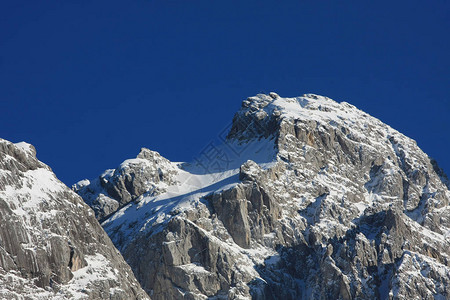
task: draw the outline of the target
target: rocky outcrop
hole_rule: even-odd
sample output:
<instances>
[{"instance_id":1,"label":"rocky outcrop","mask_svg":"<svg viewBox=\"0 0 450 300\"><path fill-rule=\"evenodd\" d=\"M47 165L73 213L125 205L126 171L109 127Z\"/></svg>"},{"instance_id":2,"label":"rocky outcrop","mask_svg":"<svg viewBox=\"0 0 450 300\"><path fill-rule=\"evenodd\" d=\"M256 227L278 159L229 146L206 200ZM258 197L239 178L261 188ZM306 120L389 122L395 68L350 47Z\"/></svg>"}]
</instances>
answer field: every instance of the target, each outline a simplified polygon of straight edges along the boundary
<instances>
[{"instance_id":1,"label":"rocky outcrop","mask_svg":"<svg viewBox=\"0 0 450 300\"><path fill-rule=\"evenodd\" d=\"M178 172L178 167L163 157L157 152L142 147L140 152L136 158L126 160L115 169L108 170L91 182L86 179L79 182L72 187L73 190L83 197L88 204L92 207L98 219L100 220L113 213L123 206L145 194L150 196L160 194L166 191L166 186L176 184L175 176Z\"/></svg>"},{"instance_id":2,"label":"rocky outcrop","mask_svg":"<svg viewBox=\"0 0 450 300\"><path fill-rule=\"evenodd\" d=\"M277 109L272 109L271 105L270 105L273 100L281 98L277 94L272 92L269 96L261 97L259 95L255 97L251 97L243 101L242 104L241 110L236 113L233 119L232 126L227 136L228 139L246 140L258 138L268 138L277 134L281 117L281 111Z\"/></svg>"},{"instance_id":3,"label":"rocky outcrop","mask_svg":"<svg viewBox=\"0 0 450 300\"><path fill-rule=\"evenodd\" d=\"M223 170L214 182L197 172L179 174L186 181L199 183L191 189L176 192L176 184L156 197L146 195L118 211L102 223L105 229L130 265L143 288L156 299L204 299L210 297L234 299L446 299L450 297L447 287L450 276L450 216L448 180L437 164L421 151L414 141L347 103L338 103L328 98L310 94L295 98L284 98L273 93L247 98L234 118L232 127L222 148L238 153L241 164ZM255 162L269 143L276 151L273 161Z\"/></svg>"},{"instance_id":4,"label":"rocky outcrop","mask_svg":"<svg viewBox=\"0 0 450 300\"><path fill-rule=\"evenodd\" d=\"M0 138L0 299L148 299L146 293L141 289L132 272L97 221L92 210L84 203L82 199L58 180L49 167L37 160L34 147L26 143L13 144Z\"/></svg>"}]
</instances>

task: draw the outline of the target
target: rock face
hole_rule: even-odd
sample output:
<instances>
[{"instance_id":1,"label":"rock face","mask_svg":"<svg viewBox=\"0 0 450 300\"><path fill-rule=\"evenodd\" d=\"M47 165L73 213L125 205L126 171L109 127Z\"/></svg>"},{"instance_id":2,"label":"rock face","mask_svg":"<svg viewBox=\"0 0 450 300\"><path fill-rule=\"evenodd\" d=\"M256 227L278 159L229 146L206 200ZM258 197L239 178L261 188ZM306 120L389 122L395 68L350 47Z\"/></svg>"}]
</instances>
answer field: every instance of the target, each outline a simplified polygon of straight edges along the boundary
<instances>
[{"instance_id":1,"label":"rock face","mask_svg":"<svg viewBox=\"0 0 450 300\"><path fill-rule=\"evenodd\" d=\"M118 208L123 206L145 194L150 196L159 194L165 192L168 185L173 185L177 183L174 179L178 169L176 165L167 160L158 153L142 147L140 152L136 158L124 161L120 166L115 169L107 170L95 180L91 181L85 179L73 185L72 189L84 198L87 203L94 209L96 217L100 220L118 210Z\"/></svg>"},{"instance_id":2,"label":"rock face","mask_svg":"<svg viewBox=\"0 0 450 300\"><path fill-rule=\"evenodd\" d=\"M234 118L228 137L209 159L219 163L225 156L229 163L215 174L198 169L208 162L204 159L180 169L172 182L179 182L158 195L145 195L126 205L101 224L130 265L143 288L155 299L248 299L450 299L450 195L448 179L436 163L420 150L414 141L346 102L338 103L328 98L310 94L295 98L284 98L272 93L248 98ZM123 186L117 195L126 194Z\"/></svg>"},{"instance_id":3,"label":"rock face","mask_svg":"<svg viewBox=\"0 0 450 300\"><path fill-rule=\"evenodd\" d=\"M34 147L25 143L13 144L0 138L0 299L149 299L146 294L140 287L131 270L96 220L92 211L81 198L59 181L49 167L37 160Z\"/></svg>"}]
</instances>

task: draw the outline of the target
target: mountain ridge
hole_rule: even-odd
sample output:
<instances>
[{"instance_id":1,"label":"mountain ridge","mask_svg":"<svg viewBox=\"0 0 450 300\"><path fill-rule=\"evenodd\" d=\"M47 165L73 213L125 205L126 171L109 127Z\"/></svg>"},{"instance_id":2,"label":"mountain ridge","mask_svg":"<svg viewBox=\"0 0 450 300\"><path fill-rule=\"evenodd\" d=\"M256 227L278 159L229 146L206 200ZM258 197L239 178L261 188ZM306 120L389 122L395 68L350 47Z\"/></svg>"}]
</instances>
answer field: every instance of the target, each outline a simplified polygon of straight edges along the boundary
<instances>
[{"instance_id":1,"label":"mountain ridge","mask_svg":"<svg viewBox=\"0 0 450 300\"><path fill-rule=\"evenodd\" d=\"M99 299L104 298L117 299L149 299L140 287L131 270L96 220L92 211L80 197L59 181L49 167L36 159L36 149L31 145L23 142L16 145L0 138L0 299Z\"/></svg>"},{"instance_id":2,"label":"mountain ridge","mask_svg":"<svg viewBox=\"0 0 450 300\"><path fill-rule=\"evenodd\" d=\"M436 163L418 148L416 142L346 102L338 103L326 97L310 94L294 98L283 98L274 93L247 98L235 116L227 138L211 148L207 158L204 149L193 163L176 165L175 184L165 184L166 190L157 195L144 190L101 223L132 268L144 289L156 299L184 298L201 299L208 297L239 299L251 297L258 299L284 297L288 299L305 298L412 298L449 297L445 287L450 278L448 244L450 223L448 179ZM416 271L422 274L408 279L407 274ZM212 170L211 160L220 169ZM224 158L228 159L226 166L222 165ZM417 288L411 288L412 281Z\"/></svg>"}]
</instances>

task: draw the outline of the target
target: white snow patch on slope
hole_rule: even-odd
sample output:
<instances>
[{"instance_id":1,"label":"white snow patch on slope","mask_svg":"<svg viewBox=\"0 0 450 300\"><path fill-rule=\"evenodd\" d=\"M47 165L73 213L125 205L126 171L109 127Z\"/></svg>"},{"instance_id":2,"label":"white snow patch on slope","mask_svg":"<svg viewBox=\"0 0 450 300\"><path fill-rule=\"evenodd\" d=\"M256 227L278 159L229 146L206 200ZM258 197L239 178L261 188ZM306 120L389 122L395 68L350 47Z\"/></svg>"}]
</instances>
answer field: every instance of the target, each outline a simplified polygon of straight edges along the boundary
<instances>
[{"instance_id":1,"label":"white snow patch on slope","mask_svg":"<svg viewBox=\"0 0 450 300\"><path fill-rule=\"evenodd\" d=\"M58 232L64 232L65 228L58 228L54 217L64 218L68 210L75 211L88 209L80 200L72 199L66 195L72 192L61 182L57 178L50 168L39 162L34 165L39 165L37 169L22 171L13 168L0 170L0 176L6 177L5 184L0 191L0 198L11 211L5 216L23 224L26 229L17 236L22 239L21 246L27 254L34 258L37 250L48 251L49 244L48 239L57 236L63 241L67 240L67 236L60 236ZM53 283L54 286L40 288L35 283L36 277L24 278L20 272L13 270L5 271L0 266L0 299L89 299L88 291L91 287L98 291L98 285L111 280L118 280L115 271L110 268L108 260L100 254L84 256L88 266L74 272L74 276L68 284ZM15 144L15 146L31 155L34 155L34 149L31 145L24 143ZM12 161L16 164L22 163L12 156L1 152L0 160ZM42 224L51 224L55 231L50 230ZM33 259L34 269L39 271L37 262ZM111 289L111 293L117 292L119 288ZM10 143L8 142L0 139L0 143ZM13 154L18 152L13 149Z\"/></svg>"},{"instance_id":2,"label":"white snow patch on slope","mask_svg":"<svg viewBox=\"0 0 450 300\"><path fill-rule=\"evenodd\" d=\"M87 295L82 291L88 290L90 285L96 282L107 280L117 280L116 272L118 271L109 267L109 262L104 256L100 254L94 255L88 255L84 257L87 263L87 266L73 272L74 277L72 278L64 288L67 291L73 294L73 299L86 299Z\"/></svg>"},{"instance_id":3,"label":"white snow patch on slope","mask_svg":"<svg viewBox=\"0 0 450 300\"><path fill-rule=\"evenodd\" d=\"M14 143L15 146L31 155L34 155L35 153L34 147L30 144L25 142Z\"/></svg>"},{"instance_id":4,"label":"white snow patch on slope","mask_svg":"<svg viewBox=\"0 0 450 300\"><path fill-rule=\"evenodd\" d=\"M47 203L50 195L61 192L65 187L55 176L53 173L48 170L43 168L33 170L29 170L24 173L23 184L21 188L19 188L10 185L6 186L4 191L0 191L0 197L6 200L12 210L17 215L21 215L24 219L28 218L30 212L34 212L39 213L39 206ZM53 217L47 214L42 214L42 217L46 218Z\"/></svg>"},{"instance_id":5,"label":"white snow patch on slope","mask_svg":"<svg viewBox=\"0 0 450 300\"><path fill-rule=\"evenodd\" d=\"M206 155L202 152L198 159L191 163L181 163L176 180L179 184L166 187L166 192L155 196L140 196L137 201L128 204L102 223L102 225L114 241L116 237L115 233L120 229L122 237L129 238L120 246L123 246L133 239L137 233L149 230L153 227L166 222L179 212L196 207L202 197L213 192L231 187L239 182L239 167L250 158L259 164L263 169L268 168L276 162L276 152L274 139L264 139L245 143L234 141L215 146L213 150L214 155Z\"/></svg>"}]
</instances>

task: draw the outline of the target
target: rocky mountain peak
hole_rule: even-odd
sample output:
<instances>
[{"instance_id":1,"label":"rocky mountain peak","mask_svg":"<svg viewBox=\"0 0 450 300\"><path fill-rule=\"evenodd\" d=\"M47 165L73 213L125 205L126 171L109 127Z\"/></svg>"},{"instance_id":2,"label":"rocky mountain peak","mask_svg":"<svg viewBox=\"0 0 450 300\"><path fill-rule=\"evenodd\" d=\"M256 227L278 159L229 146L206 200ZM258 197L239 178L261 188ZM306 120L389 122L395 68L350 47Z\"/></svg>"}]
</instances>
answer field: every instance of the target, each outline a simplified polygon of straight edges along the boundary
<instances>
[{"instance_id":1,"label":"rocky mountain peak","mask_svg":"<svg viewBox=\"0 0 450 300\"><path fill-rule=\"evenodd\" d=\"M128 159L123 162L115 169L107 170L97 178L92 181L85 179L72 186L72 189L82 196L85 200L94 210L98 219L104 218L123 206L145 194L150 195L157 195L164 192L167 186L176 184L176 176L178 173L178 166L160 155L158 152L150 150L146 148L142 148L135 159Z\"/></svg>"},{"instance_id":2,"label":"rocky mountain peak","mask_svg":"<svg viewBox=\"0 0 450 300\"><path fill-rule=\"evenodd\" d=\"M49 167L37 160L34 147L25 143L14 144L0 138L0 299L149 299L136 280L131 270L94 217L91 209L84 203L82 199L58 180Z\"/></svg>"},{"instance_id":3,"label":"rocky mountain peak","mask_svg":"<svg viewBox=\"0 0 450 300\"><path fill-rule=\"evenodd\" d=\"M282 121L286 121L294 119L312 120L334 122L352 122L359 117L367 115L346 102L339 103L327 97L311 94L305 94L301 97L287 98L280 97L277 93L272 92L267 95L261 94L248 98L242 102L241 108L235 115L233 119L232 127L228 135L228 139L247 140L254 138L267 138L273 135L278 135Z\"/></svg>"},{"instance_id":4,"label":"rocky mountain peak","mask_svg":"<svg viewBox=\"0 0 450 300\"><path fill-rule=\"evenodd\" d=\"M141 159L146 159L150 161L158 163L158 162L163 160L167 162L168 162L168 160L162 157L158 152L150 150L151 149L145 148L141 148L140 152L139 153L136 158Z\"/></svg>"},{"instance_id":5,"label":"rocky mountain peak","mask_svg":"<svg viewBox=\"0 0 450 300\"><path fill-rule=\"evenodd\" d=\"M29 169L45 168L49 169L49 167L40 162L36 158L36 152L35 147L31 145L23 142L15 144L9 142L5 140L0 139L0 152L4 155L5 159L0 162L0 167L7 169L17 169L23 171Z\"/></svg>"},{"instance_id":6,"label":"rocky mountain peak","mask_svg":"<svg viewBox=\"0 0 450 300\"><path fill-rule=\"evenodd\" d=\"M288 99L272 93L247 98L233 118L232 126L224 144L212 147L197 161L175 170L173 183L168 182L164 190L156 194L144 193L103 220L103 226L131 266L144 289L156 299L208 298L252 299L445 299L450 297L446 287L450 282L450 195L445 174L418 146L416 142L350 104L311 94ZM121 167L102 175L108 182L116 174L132 173ZM116 185L123 200L127 186ZM172 166L163 160L157 164ZM138 162L131 159L125 166ZM153 155L151 161L159 160Z\"/></svg>"},{"instance_id":7,"label":"rocky mountain peak","mask_svg":"<svg viewBox=\"0 0 450 300\"><path fill-rule=\"evenodd\" d=\"M195 161L188 163L172 163L157 152L142 148L136 158L128 159L94 179L80 181L72 187L96 213L88 209L74 193L57 180L49 167L37 160L35 148L25 143L13 144L0 139L0 298L16 298L17 294L36 298L143 299L147 297L139 287L134 276L145 291L156 299L450 299L450 195L448 179L438 164L424 153L413 140L350 104L311 94L286 99L273 92L247 98L235 115L228 137L203 149ZM94 218L102 222L102 226L129 265L124 262Z\"/></svg>"},{"instance_id":8,"label":"rocky mountain peak","mask_svg":"<svg viewBox=\"0 0 450 300\"><path fill-rule=\"evenodd\" d=\"M34 146L28 143L24 142L21 142L13 144L20 149L24 151L28 154L29 154L33 157L36 157L36 150Z\"/></svg>"},{"instance_id":9,"label":"rocky mountain peak","mask_svg":"<svg viewBox=\"0 0 450 300\"><path fill-rule=\"evenodd\" d=\"M279 98L278 94L272 93L268 95L260 94L253 97L250 97L243 101L241 108L234 116L232 126L227 138L229 139L246 140L254 138L260 138L262 137L267 138L276 133L280 118L280 113L273 104L274 100Z\"/></svg>"}]
</instances>

